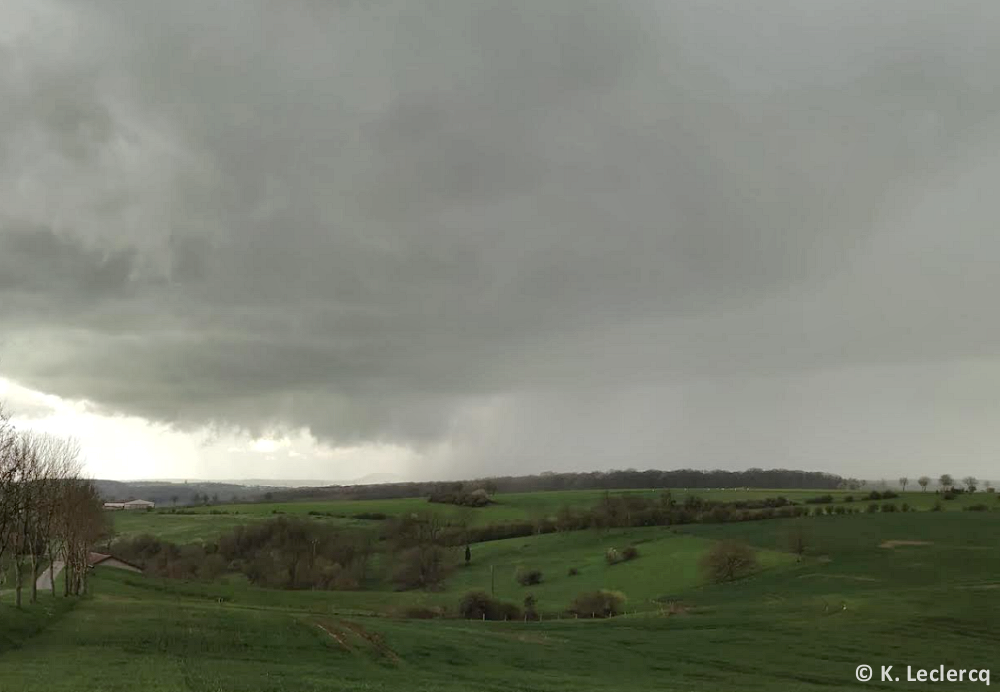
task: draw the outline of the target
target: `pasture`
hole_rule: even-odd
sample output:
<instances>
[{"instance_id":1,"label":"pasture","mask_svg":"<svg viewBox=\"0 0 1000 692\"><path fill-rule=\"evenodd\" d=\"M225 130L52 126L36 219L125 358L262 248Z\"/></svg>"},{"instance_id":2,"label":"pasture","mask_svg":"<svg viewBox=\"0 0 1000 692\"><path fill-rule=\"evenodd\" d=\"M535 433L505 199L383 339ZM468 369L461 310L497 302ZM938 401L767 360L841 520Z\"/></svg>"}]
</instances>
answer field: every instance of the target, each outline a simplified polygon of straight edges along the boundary
<instances>
[{"instance_id":1,"label":"pasture","mask_svg":"<svg viewBox=\"0 0 1000 692\"><path fill-rule=\"evenodd\" d=\"M8 603L0 605L0 690L322 690L794 690L865 689L854 677L856 665L990 667L1000 640L1000 555L994 543L1000 532L1000 512L925 511L821 516L733 523L565 532L473 544L471 565L465 568L460 550L454 553L456 568L439 591L394 591L387 584L362 591L286 591L258 588L231 574L213 582L167 580L108 570L96 570L89 595L79 601L44 595L40 603L18 614ZM492 589L500 599L517 602L531 592L545 616L541 622L482 622L454 618L456 602L469 589ZM760 549L761 569L751 578L724 584L707 583L697 564L716 540L741 540ZM577 620L564 614L565 605L576 594L597 587L625 592L629 614L606 620ZM450 617L422 620L399 617L412 605L446 607ZM607 547L637 546L639 558L610 566L603 558ZM524 588L513 579L518 566L542 570L542 583ZM793 527L806 538L801 561L787 549ZM543 498L524 506L559 508L560 503ZM904 679L891 689L926 689ZM135 515L153 524L169 515ZM947 689L981 687L971 683L950 683Z\"/></svg>"},{"instance_id":2,"label":"pasture","mask_svg":"<svg viewBox=\"0 0 1000 692\"><path fill-rule=\"evenodd\" d=\"M581 490L499 494L493 497L494 504L479 508L468 508L430 502L420 497L383 500L347 500L270 503L264 502L176 508L160 507L153 511L114 512L115 531L122 537L146 533L179 543L212 540L235 526L282 516L311 516L318 520L353 527L376 526L378 521L359 517L381 515L392 517L418 512L433 512L449 523L466 523L472 526L550 518L562 507L586 508L596 505L606 493L601 490ZM690 495L718 501L757 500L780 496L797 503L825 495L832 496L832 504L866 508L872 501L863 499L872 489L857 491L738 489L690 489L674 488L669 491L679 501ZM935 492L909 491L898 493L898 497L887 501L899 505L905 503L916 510L929 510L938 503L943 511L960 511L971 505L983 504L1000 509L997 495L988 493L964 494L945 501ZM654 497L661 490L614 490L611 495L636 495Z\"/></svg>"}]
</instances>

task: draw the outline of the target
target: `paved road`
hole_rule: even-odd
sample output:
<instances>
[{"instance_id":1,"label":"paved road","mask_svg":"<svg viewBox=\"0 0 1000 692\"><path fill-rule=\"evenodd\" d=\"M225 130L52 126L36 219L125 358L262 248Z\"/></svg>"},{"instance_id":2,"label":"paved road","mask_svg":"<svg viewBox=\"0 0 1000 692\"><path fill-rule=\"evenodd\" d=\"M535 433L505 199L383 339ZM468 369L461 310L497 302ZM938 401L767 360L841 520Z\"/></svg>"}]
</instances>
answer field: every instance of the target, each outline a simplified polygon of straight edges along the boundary
<instances>
[{"instance_id":1,"label":"paved road","mask_svg":"<svg viewBox=\"0 0 1000 692\"><path fill-rule=\"evenodd\" d=\"M53 561L54 570L51 573L49 569L45 569L36 581L36 587L39 591L46 590L50 590L52 589L50 576L57 577L61 572L64 566L64 562L60 560Z\"/></svg>"}]
</instances>

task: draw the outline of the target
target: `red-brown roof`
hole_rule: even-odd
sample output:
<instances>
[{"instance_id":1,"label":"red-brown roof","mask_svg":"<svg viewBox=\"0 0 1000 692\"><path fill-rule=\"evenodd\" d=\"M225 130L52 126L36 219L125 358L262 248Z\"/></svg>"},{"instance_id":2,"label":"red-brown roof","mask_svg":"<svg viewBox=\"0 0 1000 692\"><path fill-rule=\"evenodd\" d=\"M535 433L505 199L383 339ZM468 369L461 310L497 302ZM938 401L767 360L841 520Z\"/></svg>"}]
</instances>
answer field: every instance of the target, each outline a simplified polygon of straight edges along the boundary
<instances>
[{"instance_id":1,"label":"red-brown roof","mask_svg":"<svg viewBox=\"0 0 1000 692\"><path fill-rule=\"evenodd\" d=\"M125 560L112 555L95 552L89 552L88 557L88 566L93 567L109 559L114 559L120 562L136 569L142 570L142 568Z\"/></svg>"}]
</instances>

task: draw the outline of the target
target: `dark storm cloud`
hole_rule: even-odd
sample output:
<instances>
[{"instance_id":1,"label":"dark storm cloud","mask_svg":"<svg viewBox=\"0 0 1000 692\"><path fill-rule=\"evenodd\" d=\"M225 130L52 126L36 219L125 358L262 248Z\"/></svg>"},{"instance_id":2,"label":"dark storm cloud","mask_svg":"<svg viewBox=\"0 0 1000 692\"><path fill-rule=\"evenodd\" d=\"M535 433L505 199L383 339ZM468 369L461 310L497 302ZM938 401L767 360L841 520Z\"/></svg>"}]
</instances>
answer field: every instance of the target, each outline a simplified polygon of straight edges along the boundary
<instances>
[{"instance_id":1,"label":"dark storm cloud","mask_svg":"<svg viewBox=\"0 0 1000 692\"><path fill-rule=\"evenodd\" d=\"M0 229L0 312L11 326L0 340L7 374L42 390L189 427L218 423L258 430L304 425L326 441L398 441L434 451L441 474L621 465L806 465L853 470L911 447L918 433L901 442L906 419L922 426L932 413L956 422L996 367L998 327L984 317L996 290L993 182L998 171L997 10L978 3L850 3L261 3L236 12L224 5L91 2L15 6L0 60L1 183L7 191ZM920 392L932 398L908 419L905 381L916 374L957 384ZM861 419L885 421L885 434L856 432ZM841 439L825 433L820 422L852 431Z\"/></svg>"}]
</instances>

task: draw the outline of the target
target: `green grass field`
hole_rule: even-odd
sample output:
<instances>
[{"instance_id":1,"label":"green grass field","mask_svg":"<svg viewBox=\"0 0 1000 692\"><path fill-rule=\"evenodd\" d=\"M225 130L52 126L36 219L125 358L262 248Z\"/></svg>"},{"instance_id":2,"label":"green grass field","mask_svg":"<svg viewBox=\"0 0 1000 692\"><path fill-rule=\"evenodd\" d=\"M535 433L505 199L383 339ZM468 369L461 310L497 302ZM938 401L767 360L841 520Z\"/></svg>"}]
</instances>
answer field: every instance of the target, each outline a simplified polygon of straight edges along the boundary
<instances>
[{"instance_id":1,"label":"green grass field","mask_svg":"<svg viewBox=\"0 0 1000 692\"><path fill-rule=\"evenodd\" d=\"M358 592L280 591L256 588L233 576L216 583L170 581L109 570L96 571L90 595L79 600L48 597L22 612L0 604L0 690L247 690L633 690L738 690L927 689L928 683L858 683L854 673L858 664L931 667L991 667L1000 639L1000 550L1000 512L924 511L549 534L472 545L472 566L458 566L440 592L397 592L384 588ZM462 593L473 588L489 589L493 580L498 597L517 602L532 592L546 616L542 622L487 622L452 619L406 620L394 616L413 604L454 606ZM758 547L763 568L750 579L722 585L707 584L696 566L707 549L719 539L737 539ZM625 592L630 614L608 620L556 619L573 595L599 586ZM641 551L636 561L608 566L603 550L630 544ZM786 551L788 533L801 525L808 547L801 562ZM512 576L519 565L541 569L542 584L520 587ZM548 496L506 507L559 507ZM680 612L670 615L660 608L667 599L681 603ZM982 687L971 683L938 683L948 689ZM151 524L165 515L143 514Z\"/></svg>"},{"instance_id":2,"label":"green grass field","mask_svg":"<svg viewBox=\"0 0 1000 692\"><path fill-rule=\"evenodd\" d=\"M358 514L381 513L391 517L414 512L436 512L452 522L466 521L472 525L520 521L553 516L563 506L586 508L598 504L605 491L583 490L500 494L495 496L495 504L475 509L426 502L425 498L408 498L388 500L354 500L229 504L207 507L178 508L185 514L171 514L168 507L149 512L114 512L115 528L119 535L126 536L148 533L179 543L201 540L211 540L238 525L274 518L281 515L305 515L320 513L315 519L347 526L373 526L379 522L354 518ZM834 498L833 504L843 504L845 498L854 497L853 506L863 508L871 502L860 499L872 489L861 491L840 491L743 489L700 490L671 489L672 495L680 501L689 494L713 500L732 501L782 496L795 503L828 494ZM890 501L898 505L905 503L918 510L929 510L939 501L944 511L957 511L974 504L985 504L1000 511L1000 503L994 494L980 493L959 496L949 501L942 501L941 496L932 492L909 491ZM661 491L647 490L612 491L612 495L633 494L652 496Z\"/></svg>"}]
</instances>

